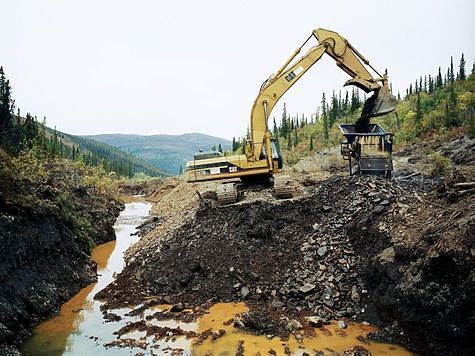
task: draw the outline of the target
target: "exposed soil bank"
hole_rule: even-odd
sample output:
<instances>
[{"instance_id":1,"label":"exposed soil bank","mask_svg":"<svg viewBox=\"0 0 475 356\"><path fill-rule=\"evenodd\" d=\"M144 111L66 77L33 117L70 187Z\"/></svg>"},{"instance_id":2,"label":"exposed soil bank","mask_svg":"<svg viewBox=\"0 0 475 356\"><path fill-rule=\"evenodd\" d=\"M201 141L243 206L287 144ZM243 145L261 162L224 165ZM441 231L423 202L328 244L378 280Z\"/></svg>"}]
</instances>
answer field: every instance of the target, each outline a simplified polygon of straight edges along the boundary
<instances>
[{"instance_id":1,"label":"exposed soil bank","mask_svg":"<svg viewBox=\"0 0 475 356\"><path fill-rule=\"evenodd\" d=\"M14 352L12 346L27 337L32 326L55 313L59 310L60 305L70 298L82 288L96 279L95 266L90 257L91 246L115 239L115 235L112 226L122 207L120 203L92 192L77 185L70 185L70 180L59 177L45 184L41 183L28 186L12 177L2 176L11 186L2 185L0 196L0 354L6 353L8 348ZM57 173L74 177L74 172L69 172L66 167Z\"/></svg>"}]
</instances>

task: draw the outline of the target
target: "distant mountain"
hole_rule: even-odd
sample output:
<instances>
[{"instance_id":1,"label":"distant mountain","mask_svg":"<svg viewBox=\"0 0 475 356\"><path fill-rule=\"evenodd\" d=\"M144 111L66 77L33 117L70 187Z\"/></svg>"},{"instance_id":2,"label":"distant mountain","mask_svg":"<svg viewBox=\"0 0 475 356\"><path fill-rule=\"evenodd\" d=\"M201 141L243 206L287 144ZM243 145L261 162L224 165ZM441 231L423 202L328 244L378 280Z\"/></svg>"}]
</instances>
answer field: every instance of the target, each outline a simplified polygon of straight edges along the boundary
<instances>
[{"instance_id":1,"label":"distant mountain","mask_svg":"<svg viewBox=\"0 0 475 356\"><path fill-rule=\"evenodd\" d=\"M150 176L164 176L167 174L155 166L133 155L123 151L113 146L103 142L89 138L58 132L59 137L63 139L63 143L67 146L74 146L82 151L85 156L86 161L91 161L90 164L97 165L101 164L108 170L116 171L118 173L122 175L133 175L137 173L143 173Z\"/></svg>"},{"instance_id":2,"label":"distant mountain","mask_svg":"<svg viewBox=\"0 0 475 356\"><path fill-rule=\"evenodd\" d=\"M221 138L199 133L188 133L180 135L165 135L167 134L151 135L113 134L91 135L85 137L99 141L118 148L139 158L144 160L161 170L169 174L175 175L179 173L180 167L184 167L187 161L193 159L193 153L200 149L205 150L210 150L214 145L217 149L220 143L223 150L231 150L231 141Z\"/></svg>"}]
</instances>

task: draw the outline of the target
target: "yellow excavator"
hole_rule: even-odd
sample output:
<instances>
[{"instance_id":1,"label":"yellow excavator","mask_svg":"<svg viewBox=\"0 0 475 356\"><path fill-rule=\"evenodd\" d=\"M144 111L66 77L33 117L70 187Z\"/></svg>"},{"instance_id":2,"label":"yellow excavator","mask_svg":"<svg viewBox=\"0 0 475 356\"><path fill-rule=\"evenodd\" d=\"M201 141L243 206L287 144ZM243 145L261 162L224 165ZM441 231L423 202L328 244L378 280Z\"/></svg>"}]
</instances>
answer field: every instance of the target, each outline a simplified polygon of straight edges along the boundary
<instances>
[{"instance_id":1,"label":"yellow excavator","mask_svg":"<svg viewBox=\"0 0 475 356\"><path fill-rule=\"evenodd\" d=\"M243 155L224 156L218 152L201 152L194 155L193 161L188 162L186 166L186 176L188 182L193 182L213 180L227 180L226 184L222 184L217 193L220 204L227 204L237 201L246 184L261 179L273 180L273 174L280 172L282 168L282 159L277 145L268 128L268 120L275 105L284 93L307 72L306 71L326 53L335 60L337 65L351 77L344 85L353 85L363 90L367 93L373 92L372 96L365 103L362 115L367 122L372 117L384 115L393 111L397 104L397 100L390 92L387 73L382 75L371 66L368 60L349 43L344 37L333 31L320 28L312 31L311 35L294 52L275 74L271 75L261 86L259 93L252 107L250 125L250 139L246 142ZM276 177L273 182L275 195L280 198L287 198L293 196L288 179L280 179ZM318 43L310 48L300 59L293 61L304 47L314 37ZM242 183L228 180L238 177ZM377 76L372 76L367 68L368 66Z\"/></svg>"}]
</instances>

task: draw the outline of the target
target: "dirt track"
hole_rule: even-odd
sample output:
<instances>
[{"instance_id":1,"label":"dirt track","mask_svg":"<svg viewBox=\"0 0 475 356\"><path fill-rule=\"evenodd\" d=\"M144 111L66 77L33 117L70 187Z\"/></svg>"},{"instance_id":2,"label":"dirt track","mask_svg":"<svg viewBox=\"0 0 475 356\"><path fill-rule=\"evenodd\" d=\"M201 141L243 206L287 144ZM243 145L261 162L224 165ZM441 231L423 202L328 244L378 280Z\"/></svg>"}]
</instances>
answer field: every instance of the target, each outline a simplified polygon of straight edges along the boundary
<instances>
[{"instance_id":1,"label":"dirt track","mask_svg":"<svg viewBox=\"0 0 475 356\"><path fill-rule=\"evenodd\" d=\"M294 331L309 321L304 316L314 316L317 324L335 319L344 321L348 319L367 320L386 327L372 338L400 343L422 354L470 354L474 347L470 336L474 333L474 218L473 195L456 193L454 183L473 179L473 164L467 161L464 170L472 175L454 175L449 179L434 179L417 176L407 180L393 181L372 178L338 177L322 180L301 175L301 192L295 199L276 201L261 193L250 194L247 201L220 208L213 199L200 200L194 191L200 189L203 197L213 197L207 193L211 186L186 185L175 182L157 194L155 212L160 212L161 218L150 221L153 228L128 254L128 265L116 281L97 296L106 297L110 306L141 302L146 296L161 296L163 300L193 306L212 301L246 301L252 311L242 319L242 326L259 332L284 334ZM174 196L173 207L167 211L166 206Z\"/></svg>"}]
</instances>

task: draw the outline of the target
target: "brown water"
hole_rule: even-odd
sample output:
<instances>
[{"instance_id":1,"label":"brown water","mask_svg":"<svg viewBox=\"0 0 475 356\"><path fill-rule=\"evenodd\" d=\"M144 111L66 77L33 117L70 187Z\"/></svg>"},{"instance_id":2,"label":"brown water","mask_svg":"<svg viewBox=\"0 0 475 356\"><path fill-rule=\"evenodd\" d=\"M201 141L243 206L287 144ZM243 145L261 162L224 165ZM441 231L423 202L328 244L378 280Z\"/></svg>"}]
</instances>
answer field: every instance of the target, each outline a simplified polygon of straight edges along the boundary
<instances>
[{"instance_id":1,"label":"brown water","mask_svg":"<svg viewBox=\"0 0 475 356\"><path fill-rule=\"evenodd\" d=\"M323 351L327 356L335 352L340 353L346 349L360 344L375 355L412 355L400 346L372 343L363 345L356 337L360 335L365 336L376 328L356 323L350 323L347 329L341 331L335 323L323 329L314 329L314 337L306 337L299 343L292 335L288 341L283 341L276 337L270 339L265 336L245 333L231 325L227 326L223 324L235 315L247 311L245 303L220 303L211 307L208 313L199 318L196 322L188 323L173 320L161 321L151 320L146 323L174 328L179 326L184 330L191 330L202 332L210 328L214 330L223 329L227 332L224 336L214 341L209 338L201 344L182 338L169 338L169 340L153 340L152 336L146 337L145 332L132 331L121 337L126 338L143 339L147 349L135 348L106 347L103 345L116 339L114 331L130 322L141 320L154 312L168 308L168 306L158 306L146 311L141 315L131 317L126 315L131 309L125 308L112 311L123 318L118 322L106 323L100 310L101 302L93 299L94 295L112 281L116 273L120 272L124 267L123 252L138 239L133 234L138 226L149 213L150 205L142 202L135 202L126 205L115 225L117 240L99 246L92 251L92 258L96 261L99 276L96 284L89 285L62 306L59 314L37 326L33 331L33 336L21 346L21 351L28 355L134 355L140 352L157 355L173 354L194 355L235 355L241 342L246 355L266 354L272 349L280 356L287 347L293 355L301 355L304 351L314 355L314 350Z\"/></svg>"},{"instance_id":2,"label":"brown water","mask_svg":"<svg viewBox=\"0 0 475 356\"><path fill-rule=\"evenodd\" d=\"M87 286L62 306L59 314L37 326L33 331L33 336L21 346L21 351L30 355L84 355L90 352L97 352L103 339L108 340L112 339L112 328L105 324L100 309L102 303L93 299L94 295L112 281L115 275L123 269L124 265L123 252L139 239L133 235L137 226L141 224L148 215L151 205L143 202L133 202L126 205L118 218L114 227L117 239L97 247L92 251L92 258L97 264L98 279L97 283ZM97 341L88 337L98 337Z\"/></svg>"},{"instance_id":3,"label":"brown water","mask_svg":"<svg viewBox=\"0 0 475 356\"><path fill-rule=\"evenodd\" d=\"M358 323L349 323L348 328L341 330L335 322L323 329L317 328L312 329L315 335L311 337L304 337L299 343L293 335L286 342L277 337L270 339L263 335L256 335L242 332L231 325L227 326L222 323L237 314L248 310L244 303L223 303L214 305L210 310L208 314L198 319L198 328L200 332L204 331L210 328L214 330L223 329L227 332L224 336L214 341L209 338L201 344L195 344L192 348L193 354L200 355L234 355L238 348L239 343L243 341L245 355L267 355L272 348L278 355L284 355L286 346L292 355L300 355L305 352L314 355L316 350L322 351L326 355L331 355L333 351L339 354L349 348L360 344L374 355L387 355L406 356L412 354L400 346L376 343L362 344L356 336L365 336L369 333L376 330L376 328Z\"/></svg>"}]
</instances>

